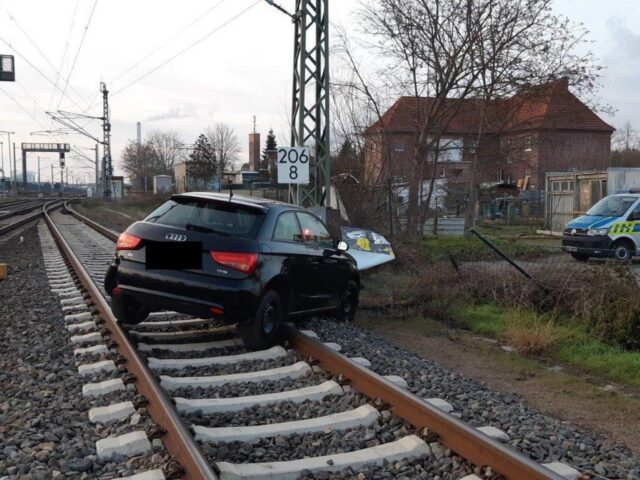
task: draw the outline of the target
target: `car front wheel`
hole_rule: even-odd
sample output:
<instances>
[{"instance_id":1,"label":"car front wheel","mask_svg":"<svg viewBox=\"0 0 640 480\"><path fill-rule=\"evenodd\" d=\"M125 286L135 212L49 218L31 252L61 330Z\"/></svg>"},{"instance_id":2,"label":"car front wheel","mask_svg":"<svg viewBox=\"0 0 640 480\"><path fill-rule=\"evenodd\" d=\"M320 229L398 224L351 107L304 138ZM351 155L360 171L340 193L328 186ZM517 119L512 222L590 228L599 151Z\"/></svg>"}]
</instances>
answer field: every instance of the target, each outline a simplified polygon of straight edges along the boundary
<instances>
[{"instance_id":1,"label":"car front wheel","mask_svg":"<svg viewBox=\"0 0 640 480\"><path fill-rule=\"evenodd\" d=\"M275 290L270 290L264 294L259 304L253 319L238 325L238 329L241 337L246 348L250 350L263 350L272 346L279 338L280 331L282 324L282 303L279 295Z\"/></svg>"},{"instance_id":2,"label":"car front wheel","mask_svg":"<svg viewBox=\"0 0 640 480\"><path fill-rule=\"evenodd\" d=\"M354 320L359 301L359 287L355 281L349 281L346 285L335 313L335 316L338 321L347 322L351 322Z\"/></svg>"},{"instance_id":3,"label":"car front wheel","mask_svg":"<svg viewBox=\"0 0 640 480\"><path fill-rule=\"evenodd\" d=\"M629 243L625 241L623 241L613 245L612 252L613 258L618 261L622 262L626 262L630 261L634 253L633 249Z\"/></svg>"}]
</instances>

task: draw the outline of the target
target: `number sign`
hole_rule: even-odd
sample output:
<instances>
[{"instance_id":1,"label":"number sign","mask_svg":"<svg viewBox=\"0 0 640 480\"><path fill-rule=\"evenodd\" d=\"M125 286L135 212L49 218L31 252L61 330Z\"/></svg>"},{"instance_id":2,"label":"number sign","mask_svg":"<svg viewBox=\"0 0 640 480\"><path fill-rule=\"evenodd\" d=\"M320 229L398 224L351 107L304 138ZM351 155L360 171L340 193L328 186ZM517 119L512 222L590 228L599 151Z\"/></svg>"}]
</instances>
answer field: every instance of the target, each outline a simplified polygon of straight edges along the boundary
<instances>
[{"instance_id":1,"label":"number sign","mask_svg":"<svg viewBox=\"0 0 640 480\"><path fill-rule=\"evenodd\" d=\"M308 147L279 147L277 151L278 183L283 184L309 184L309 169L310 151Z\"/></svg>"}]
</instances>

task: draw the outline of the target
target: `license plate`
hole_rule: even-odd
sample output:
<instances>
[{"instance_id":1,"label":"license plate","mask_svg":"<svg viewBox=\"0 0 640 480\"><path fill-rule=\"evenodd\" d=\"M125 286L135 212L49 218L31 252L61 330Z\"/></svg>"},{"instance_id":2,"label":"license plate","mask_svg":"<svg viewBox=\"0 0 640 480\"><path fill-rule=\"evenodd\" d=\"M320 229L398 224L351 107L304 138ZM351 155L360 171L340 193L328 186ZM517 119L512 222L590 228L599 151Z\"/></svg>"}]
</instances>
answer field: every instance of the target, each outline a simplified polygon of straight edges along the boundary
<instances>
[{"instance_id":1,"label":"license plate","mask_svg":"<svg viewBox=\"0 0 640 480\"><path fill-rule=\"evenodd\" d=\"M145 243L146 259L146 269L190 270L194 269L197 270L202 269L202 242L194 242L190 241L182 242L170 242L148 241Z\"/></svg>"},{"instance_id":2,"label":"license plate","mask_svg":"<svg viewBox=\"0 0 640 480\"><path fill-rule=\"evenodd\" d=\"M563 249L568 252L576 252L578 251L578 247L572 246L567 246L563 247Z\"/></svg>"}]
</instances>

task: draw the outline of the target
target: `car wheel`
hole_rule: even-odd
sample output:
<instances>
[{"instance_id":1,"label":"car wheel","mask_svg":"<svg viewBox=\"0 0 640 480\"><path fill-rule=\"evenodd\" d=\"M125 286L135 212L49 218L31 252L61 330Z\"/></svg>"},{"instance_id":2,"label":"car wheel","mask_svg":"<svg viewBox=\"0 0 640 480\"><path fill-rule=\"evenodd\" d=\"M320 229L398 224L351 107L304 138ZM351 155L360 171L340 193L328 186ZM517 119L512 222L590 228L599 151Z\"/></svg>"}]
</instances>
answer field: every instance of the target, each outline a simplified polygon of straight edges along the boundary
<instances>
[{"instance_id":1,"label":"car wheel","mask_svg":"<svg viewBox=\"0 0 640 480\"><path fill-rule=\"evenodd\" d=\"M359 287L355 281L349 281L346 285L335 313L335 316L338 321L345 322L352 322L355 318L356 311L358 306L359 298Z\"/></svg>"},{"instance_id":2,"label":"car wheel","mask_svg":"<svg viewBox=\"0 0 640 480\"><path fill-rule=\"evenodd\" d=\"M133 301L120 298L112 297L111 300L111 309L118 322L124 324L138 324L144 321L148 317L149 313L148 307L139 304Z\"/></svg>"},{"instance_id":3,"label":"car wheel","mask_svg":"<svg viewBox=\"0 0 640 480\"><path fill-rule=\"evenodd\" d=\"M259 304L253 319L238 325L238 329L241 337L246 348L250 350L263 350L272 346L279 338L280 331L282 324L282 303L279 295L275 290L270 290L264 294Z\"/></svg>"},{"instance_id":4,"label":"car wheel","mask_svg":"<svg viewBox=\"0 0 640 480\"><path fill-rule=\"evenodd\" d=\"M587 261L590 257L590 256L586 254L576 253L571 253L571 255L575 260L582 261Z\"/></svg>"},{"instance_id":5,"label":"car wheel","mask_svg":"<svg viewBox=\"0 0 640 480\"><path fill-rule=\"evenodd\" d=\"M630 261L634 253L632 248L628 242L622 241L613 245L612 250L612 255L614 259L620 262L626 262Z\"/></svg>"}]
</instances>

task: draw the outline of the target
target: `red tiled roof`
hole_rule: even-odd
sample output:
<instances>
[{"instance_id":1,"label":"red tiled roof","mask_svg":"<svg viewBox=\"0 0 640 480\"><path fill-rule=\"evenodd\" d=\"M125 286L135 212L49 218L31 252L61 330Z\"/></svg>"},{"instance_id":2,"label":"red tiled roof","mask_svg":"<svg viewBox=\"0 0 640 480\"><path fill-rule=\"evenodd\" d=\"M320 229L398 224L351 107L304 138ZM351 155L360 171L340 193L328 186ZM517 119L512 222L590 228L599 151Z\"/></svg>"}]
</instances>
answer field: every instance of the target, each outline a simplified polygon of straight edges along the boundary
<instances>
[{"instance_id":1,"label":"red tiled roof","mask_svg":"<svg viewBox=\"0 0 640 480\"><path fill-rule=\"evenodd\" d=\"M568 90L567 80L560 80L544 86L536 87L505 100L495 100L485 113L487 118L485 129L490 132L500 132L535 129L579 130L590 131L613 132L614 128L605 122ZM366 130L365 134L377 133L383 128L388 132L414 132L417 124L421 124L428 109L435 100L430 97L400 97L383 115L383 117ZM438 124L443 126L443 134L470 134L478 131L480 124L480 111L479 104L483 100L473 99L448 100L447 110L449 111Z\"/></svg>"}]
</instances>

